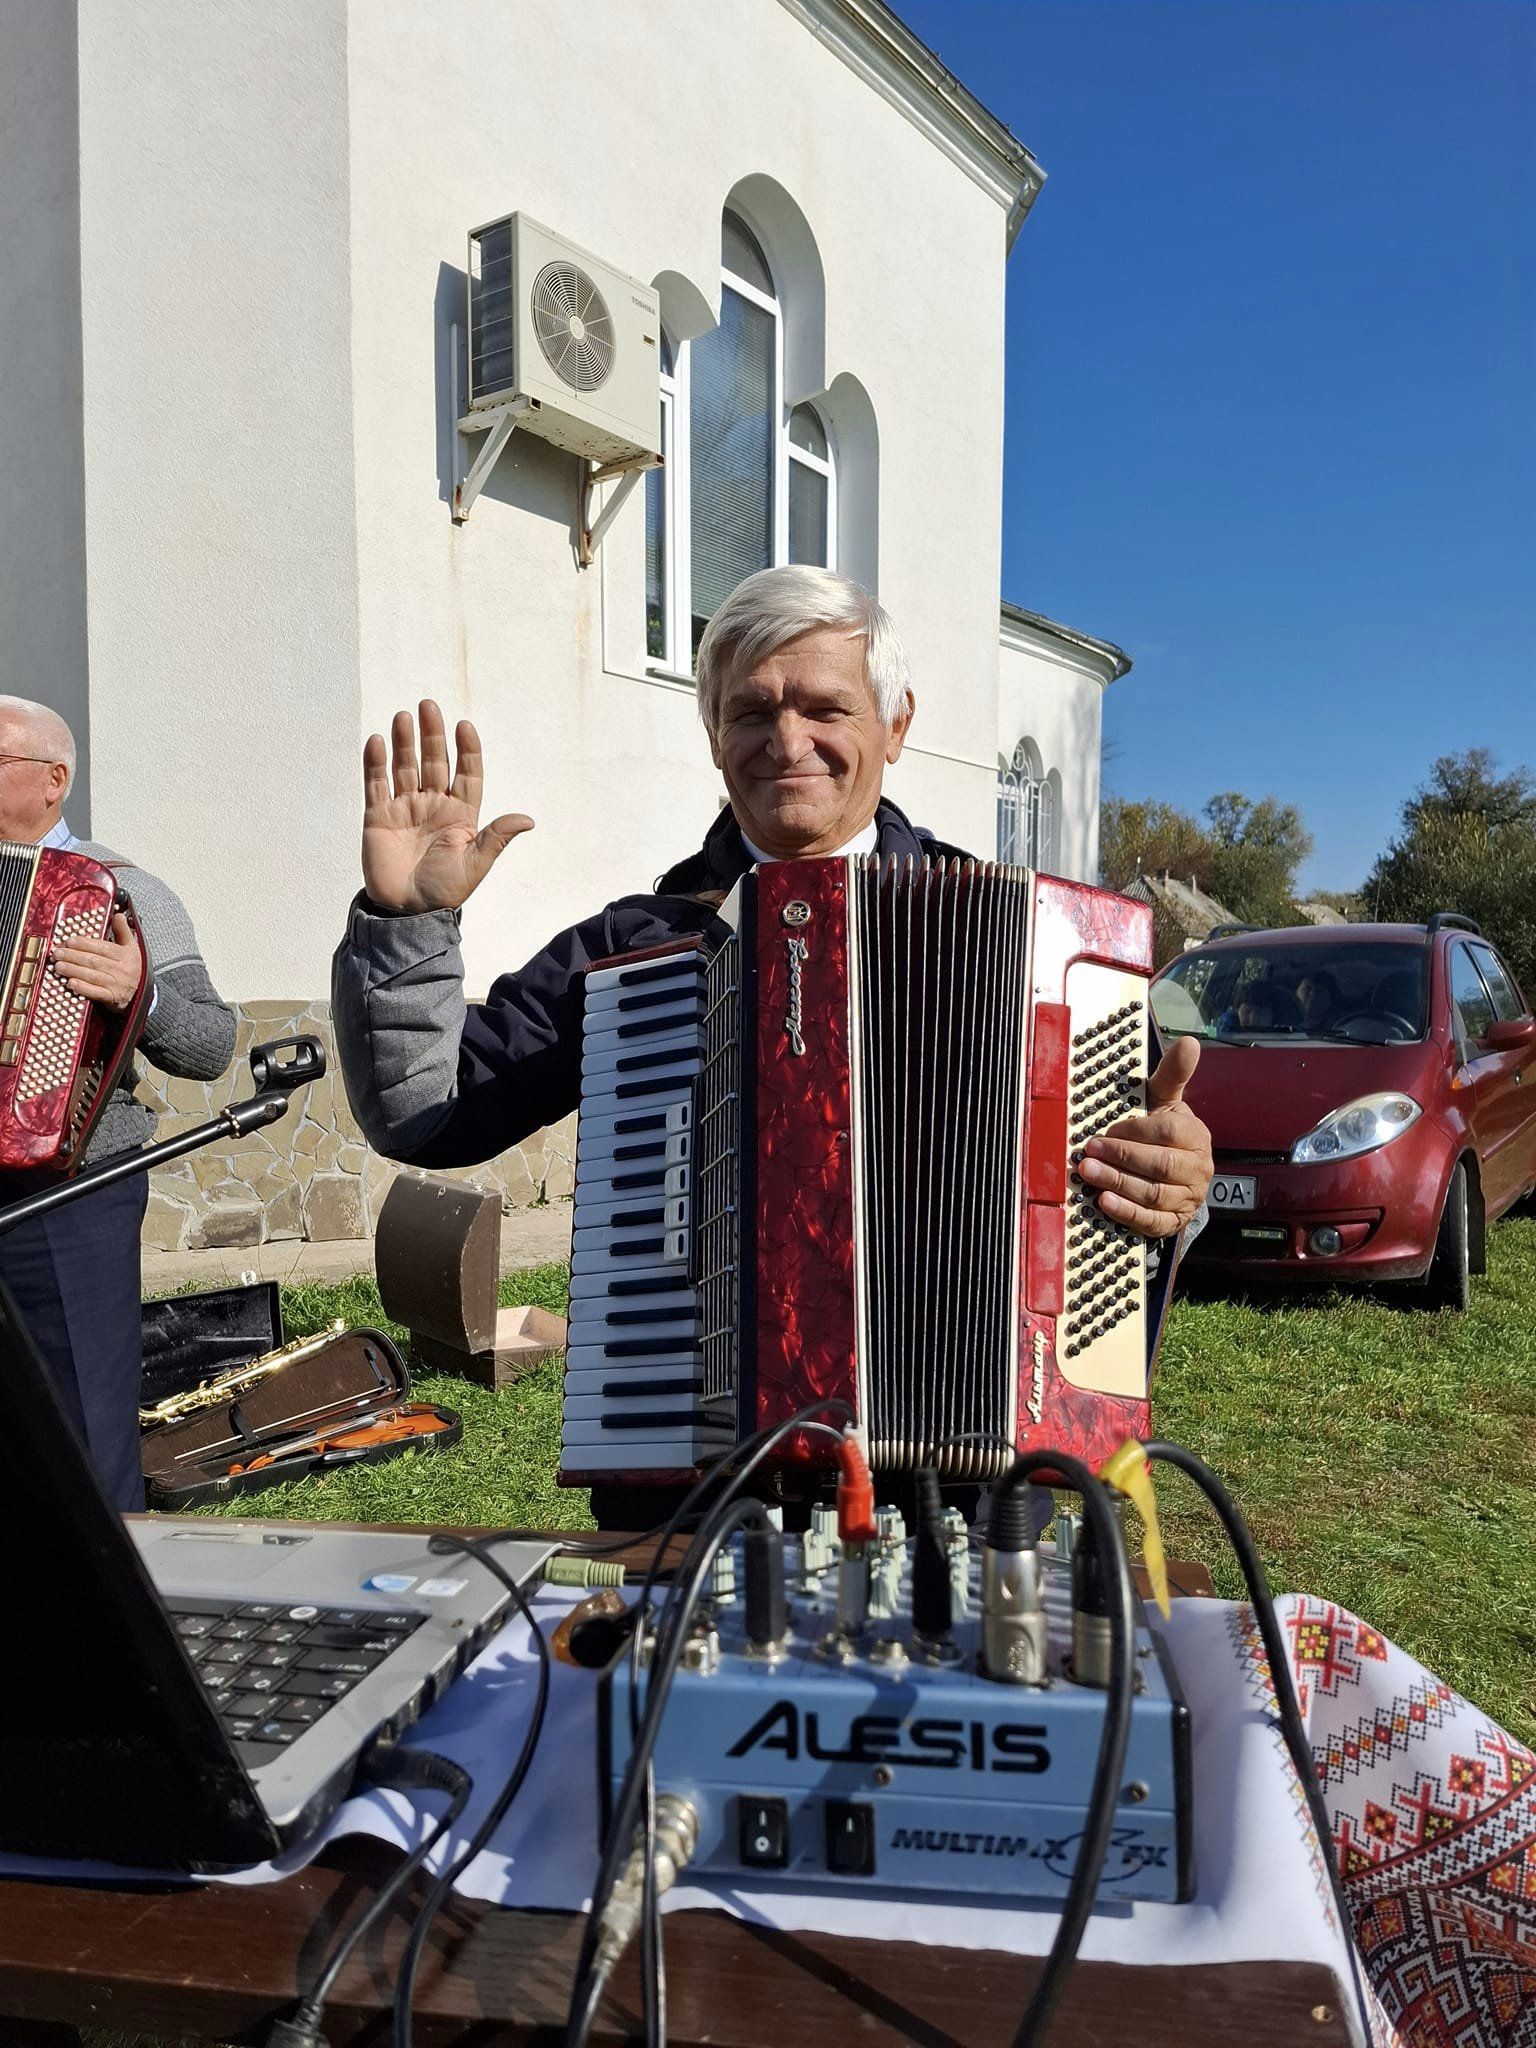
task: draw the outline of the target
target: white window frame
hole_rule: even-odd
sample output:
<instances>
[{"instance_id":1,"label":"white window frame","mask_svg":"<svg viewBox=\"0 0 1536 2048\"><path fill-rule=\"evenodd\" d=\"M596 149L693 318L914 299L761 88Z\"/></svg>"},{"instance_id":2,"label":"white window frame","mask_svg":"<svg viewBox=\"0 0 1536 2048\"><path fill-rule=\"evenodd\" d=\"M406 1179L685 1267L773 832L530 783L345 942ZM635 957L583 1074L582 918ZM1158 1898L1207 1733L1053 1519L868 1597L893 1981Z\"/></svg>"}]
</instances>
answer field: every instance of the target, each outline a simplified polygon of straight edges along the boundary
<instances>
[{"instance_id":1,"label":"white window frame","mask_svg":"<svg viewBox=\"0 0 1536 2048\"><path fill-rule=\"evenodd\" d=\"M796 463L824 478L827 486L826 559L819 566L835 569L837 558L837 485L834 443L829 425L819 406L805 400L801 406L785 409L782 435L786 456L784 468L783 500L785 505L783 561L789 562L789 465ZM808 410L815 416L827 446L827 456L822 458L799 446L791 438L789 429L791 412L802 409Z\"/></svg>"},{"instance_id":2,"label":"white window frame","mask_svg":"<svg viewBox=\"0 0 1536 2048\"><path fill-rule=\"evenodd\" d=\"M1036 745L1026 736L1016 744L1011 761L999 757L997 792L998 827L996 852L999 861L1037 871L1053 872L1057 857L1056 791ZM1004 820L1009 824L1008 843L1005 847ZM1038 775L1034 764L1040 762Z\"/></svg>"},{"instance_id":3,"label":"white window frame","mask_svg":"<svg viewBox=\"0 0 1536 2048\"><path fill-rule=\"evenodd\" d=\"M664 491L663 655L646 657L646 673L693 680L691 558L689 341L672 345L673 370L660 373ZM820 407L811 404L826 440L828 455L821 459L791 442L784 390L784 321L782 300L771 260L763 251L775 289L771 295L721 262L721 284L771 316L773 324L773 414L776 424L771 477L773 566L789 562L789 464L795 460L827 479L827 567L835 568L838 557L838 509L836 447L831 427ZM759 244L763 246L751 224L738 214Z\"/></svg>"},{"instance_id":4,"label":"white window frame","mask_svg":"<svg viewBox=\"0 0 1536 2048\"><path fill-rule=\"evenodd\" d=\"M646 657L647 672L691 677L691 663L684 635L680 644L680 623L691 617L690 598L691 561L688 510L689 420L688 345L679 343L672 348L674 369L660 375L664 548L662 653Z\"/></svg>"},{"instance_id":5,"label":"white window frame","mask_svg":"<svg viewBox=\"0 0 1536 2048\"><path fill-rule=\"evenodd\" d=\"M787 464L782 450L787 439L787 415L783 398L783 319L775 281L775 295L771 296L721 264L722 287L732 290L771 317L773 325L773 380L771 398L771 416L777 424L769 482L773 497L771 524L773 567L787 561L788 512L787 501Z\"/></svg>"}]
</instances>

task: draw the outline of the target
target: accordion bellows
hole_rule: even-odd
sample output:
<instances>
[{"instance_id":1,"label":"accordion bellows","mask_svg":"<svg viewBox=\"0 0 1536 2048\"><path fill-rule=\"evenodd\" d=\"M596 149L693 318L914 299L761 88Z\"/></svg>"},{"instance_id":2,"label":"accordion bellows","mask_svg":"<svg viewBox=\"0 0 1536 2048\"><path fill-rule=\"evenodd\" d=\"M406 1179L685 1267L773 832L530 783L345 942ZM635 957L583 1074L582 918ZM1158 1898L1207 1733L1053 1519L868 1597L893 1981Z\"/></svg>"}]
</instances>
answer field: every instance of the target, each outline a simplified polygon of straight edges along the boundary
<instances>
[{"instance_id":1,"label":"accordion bellows","mask_svg":"<svg viewBox=\"0 0 1536 2048\"><path fill-rule=\"evenodd\" d=\"M996 864L832 859L766 865L746 876L719 913L730 934L712 955L692 944L596 966L587 978L562 1476L569 1483L679 1477L821 1396L843 1400L866 1429L875 1465L978 1477L1004 1469L1016 1451L1048 1444L1098 1458L1147 1426L1147 1245L1103 1216L1069 1170L1085 1140L1144 1103L1152 919L1147 908L1106 892ZM785 1463L831 1463L830 1439L797 1430L778 1453Z\"/></svg>"},{"instance_id":2,"label":"accordion bellows","mask_svg":"<svg viewBox=\"0 0 1536 2048\"><path fill-rule=\"evenodd\" d=\"M0 842L0 963L4 964L4 1011L0 1023L0 1169L52 1168L67 1171L79 1164L96 1121L133 1050L147 1009L151 985L148 961L131 906L110 869L86 856L54 849ZM138 997L125 1012L111 1012L70 991L47 966L54 948L66 939L105 937L115 908L125 911L139 948L141 969Z\"/></svg>"}]
</instances>

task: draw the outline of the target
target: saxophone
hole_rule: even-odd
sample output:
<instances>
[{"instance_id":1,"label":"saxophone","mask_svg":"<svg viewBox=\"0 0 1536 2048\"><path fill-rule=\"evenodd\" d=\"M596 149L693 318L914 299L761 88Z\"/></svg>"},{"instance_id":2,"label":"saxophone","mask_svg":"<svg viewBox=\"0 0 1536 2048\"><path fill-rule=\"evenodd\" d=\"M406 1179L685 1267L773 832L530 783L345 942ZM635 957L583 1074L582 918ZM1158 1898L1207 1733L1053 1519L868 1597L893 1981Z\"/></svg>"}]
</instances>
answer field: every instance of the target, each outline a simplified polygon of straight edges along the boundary
<instances>
[{"instance_id":1,"label":"saxophone","mask_svg":"<svg viewBox=\"0 0 1536 2048\"><path fill-rule=\"evenodd\" d=\"M313 1335L295 1339L198 1385L138 1411L141 1429L147 1429L182 1419L205 1408L217 1406L303 1358L317 1353L347 1331L345 1318L338 1318Z\"/></svg>"}]
</instances>

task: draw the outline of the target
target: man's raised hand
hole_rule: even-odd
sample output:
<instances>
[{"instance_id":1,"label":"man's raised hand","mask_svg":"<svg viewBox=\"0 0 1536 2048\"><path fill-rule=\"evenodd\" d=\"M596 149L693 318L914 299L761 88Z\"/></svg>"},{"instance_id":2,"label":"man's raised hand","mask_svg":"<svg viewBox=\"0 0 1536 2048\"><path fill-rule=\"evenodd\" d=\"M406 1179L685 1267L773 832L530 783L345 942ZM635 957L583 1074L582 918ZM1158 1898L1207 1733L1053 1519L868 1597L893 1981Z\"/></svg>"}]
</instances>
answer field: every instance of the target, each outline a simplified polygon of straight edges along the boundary
<instances>
[{"instance_id":1,"label":"man's raised hand","mask_svg":"<svg viewBox=\"0 0 1536 2048\"><path fill-rule=\"evenodd\" d=\"M419 759L412 717L403 709L393 716L389 754L381 734L370 735L364 749L363 883L368 899L380 909L403 912L458 908L476 888L512 839L534 826L524 814L505 814L479 826L484 767L475 726L460 720L455 732L456 759L451 777L444 719L437 703L424 699L419 706L421 746Z\"/></svg>"}]
</instances>

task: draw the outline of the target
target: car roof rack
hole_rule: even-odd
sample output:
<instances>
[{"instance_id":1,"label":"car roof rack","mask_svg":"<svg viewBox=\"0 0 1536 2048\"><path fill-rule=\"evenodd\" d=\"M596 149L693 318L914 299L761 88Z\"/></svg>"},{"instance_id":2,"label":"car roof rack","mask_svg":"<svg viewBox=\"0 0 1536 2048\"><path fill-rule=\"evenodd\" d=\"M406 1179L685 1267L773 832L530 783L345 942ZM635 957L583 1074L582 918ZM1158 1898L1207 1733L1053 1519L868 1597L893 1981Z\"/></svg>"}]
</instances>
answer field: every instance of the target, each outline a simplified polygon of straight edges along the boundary
<instances>
[{"instance_id":1,"label":"car roof rack","mask_svg":"<svg viewBox=\"0 0 1536 2048\"><path fill-rule=\"evenodd\" d=\"M1458 913L1440 911L1430 915L1426 922L1426 930L1430 935L1443 928L1452 928L1466 931L1480 937L1484 936L1480 925L1477 921Z\"/></svg>"},{"instance_id":2,"label":"car roof rack","mask_svg":"<svg viewBox=\"0 0 1536 2048\"><path fill-rule=\"evenodd\" d=\"M1270 928L1261 925L1235 922L1220 924L1208 931L1202 944L1234 936L1263 931Z\"/></svg>"}]
</instances>

